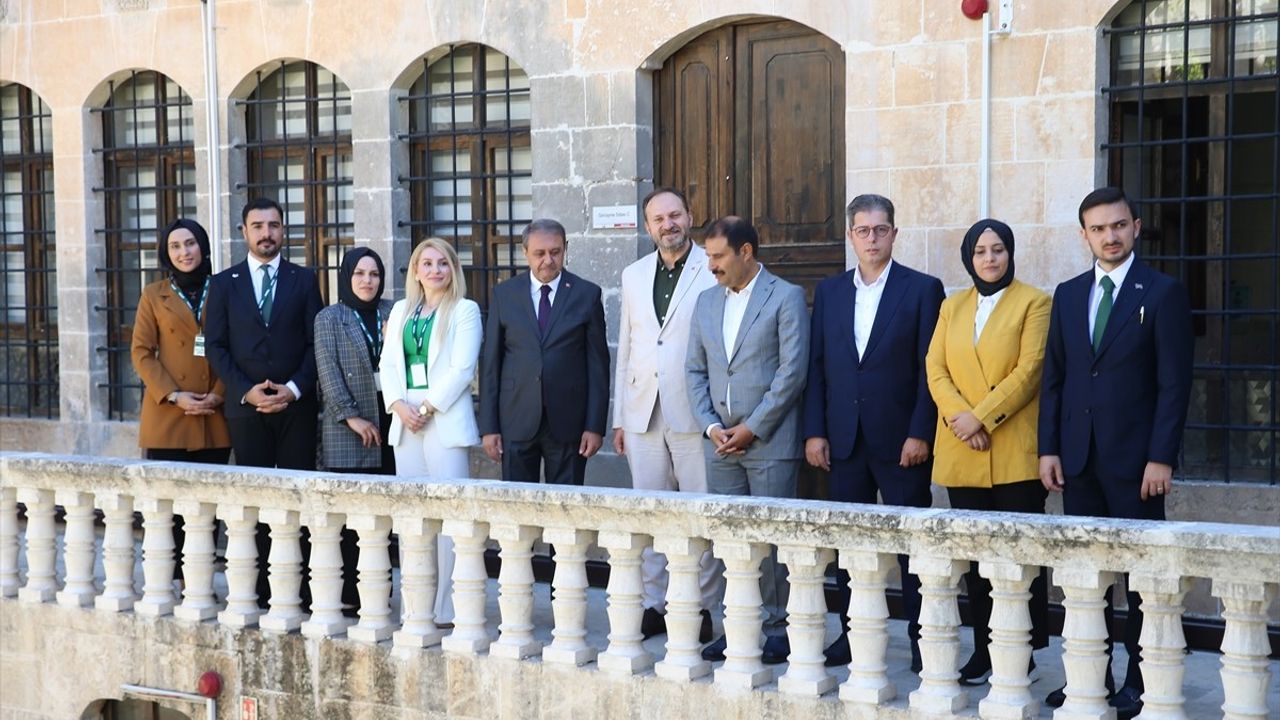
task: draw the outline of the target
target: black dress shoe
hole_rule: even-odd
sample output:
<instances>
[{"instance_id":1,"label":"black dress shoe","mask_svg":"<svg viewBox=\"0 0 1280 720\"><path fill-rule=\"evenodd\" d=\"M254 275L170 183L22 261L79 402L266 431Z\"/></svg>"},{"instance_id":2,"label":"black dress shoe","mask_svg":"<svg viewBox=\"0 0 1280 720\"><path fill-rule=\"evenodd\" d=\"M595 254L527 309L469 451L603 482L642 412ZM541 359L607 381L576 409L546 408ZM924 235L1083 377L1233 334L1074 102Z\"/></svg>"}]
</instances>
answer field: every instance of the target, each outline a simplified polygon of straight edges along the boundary
<instances>
[{"instance_id":1,"label":"black dress shoe","mask_svg":"<svg viewBox=\"0 0 1280 720\"><path fill-rule=\"evenodd\" d=\"M911 662L910 669L912 673L919 674L923 669L923 664L921 655L917 644L912 642L911 649Z\"/></svg>"},{"instance_id":2,"label":"black dress shoe","mask_svg":"<svg viewBox=\"0 0 1280 720\"><path fill-rule=\"evenodd\" d=\"M980 686L987 682L992 672L990 655L974 653L960 670L958 682L965 686Z\"/></svg>"},{"instance_id":3,"label":"black dress shoe","mask_svg":"<svg viewBox=\"0 0 1280 720\"><path fill-rule=\"evenodd\" d=\"M1045 705L1049 707L1056 708L1061 707L1065 702L1065 684L1049 693L1045 699ZM1108 700L1112 699L1116 694L1114 688L1113 680L1108 679L1107 685L1108 695ZM1031 669L1034 669L1034 659L1031 664Z\"/></svg>"},{"instance_id":4,"label":"black dress shoe","mask_svg":"<svg viewBox=\"0 0 1280 720\"><path fill-rule=\"evenodd\" d=\"M709 610L704 609L700 611L701 617L701 624L699 636L699 642L704 643L711 641L713 634L713 627L711 614Z\"/></svg>"},{"instance_id":5,"label":"black dress shoe","mask_svg":"<svg viewBox=\"0 0 1280 720\"><path fill-rule=\"evenodd\" d=\"M848 639L846 634L842 634L824 650L824 666L829 667L833 667L846 666L851 663L851 651Z\"/></svg>"},{"instance_id":6,"label":"black dress shoe","mask_svg":"<svg viewBox=\"0 0 1280 720\"><path fill-rule=\"evenodd\" d=\"M641 631L643 639L648 639L655 636L665 634L667 630L665 622L665 616L653 608L644 608L641 626Z\"/></svg>"},{"instance_id":7,"label":"black dress shoe","mask_svg":"<svg viewBox=\"0 0 1280 720\"><path fill-rule=\"evenodd\" d=\"M786 662L790 653L789 640L784 634L783 636L771 636L767 637L763 646L762 651L761 662L767 665L780 664Z\"/></svg>"},{"instance_id":8,"label":"black dress shoe","mask_svg":"<svg viewBox=\"0 0 1280 720\"><path fill-rule=\"evenodd\" d=\"M722 635L713 642L702 649L701 653L701 657L705 660L713 662L725 660L725 651L727 647L726 636Z\"/></svg>"},{"instance_id":9,"label":"black dress shoe","mask_svg":"<svg viewBox=\"0 0 1280 720\"><path fill-rule=\"evenodd\" d=\"M1141 692L1134 688L1126 686L1122 688L1109 699L1109 703L1116 711L1117 720L1130 720L1140 714L1144 705L1141 699Z\"/></svg>"}]
</instances>

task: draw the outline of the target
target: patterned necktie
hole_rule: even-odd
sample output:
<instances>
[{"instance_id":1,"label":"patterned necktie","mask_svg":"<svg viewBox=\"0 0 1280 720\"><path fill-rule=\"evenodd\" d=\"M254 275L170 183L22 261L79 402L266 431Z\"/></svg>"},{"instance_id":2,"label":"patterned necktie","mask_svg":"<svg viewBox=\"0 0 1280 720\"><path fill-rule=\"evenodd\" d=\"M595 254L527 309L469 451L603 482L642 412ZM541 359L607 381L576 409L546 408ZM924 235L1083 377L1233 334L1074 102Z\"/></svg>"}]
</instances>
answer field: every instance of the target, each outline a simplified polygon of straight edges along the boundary
<instances>
[{"instance_id":1,"label":"patterned necktie","mask_svg":"<svg viewBox=\"0 0 1280 720\"><path fill-rule=\"evenodd\" d=\"M1113 306L1113 293L1116 283L1108 276L1104 276L1100 282L1103 289L1103 296L1099 304L1096 314L1092 341L1095 352L1099 349Z\"/></svg>"},{"instance_id":2,"label":"patterned necktie","mask_svg":"<svg viewBox=\"0 0 1280 720\"><path fill-rule=\"evenodd\" d=\"M273 302L274 294L274 283L272 278L270 266L265 264L261 266L263 274L262 287L262 293L259 304L260 308L260 312L264 323L269 324Z\"/></svg>"},{"instance_id":3,"label":"patterned necktie","mask_svg":"<svg viewBox=\"0 0 1280 720\"><path fill-rule=\"evenodd\" d=\"M537 318L540 334L545 334L548 325L551 308L550 296L551 288L549 285L543 285L540 289L541 296L539 301Z\"/></svg>"}]
</instances>

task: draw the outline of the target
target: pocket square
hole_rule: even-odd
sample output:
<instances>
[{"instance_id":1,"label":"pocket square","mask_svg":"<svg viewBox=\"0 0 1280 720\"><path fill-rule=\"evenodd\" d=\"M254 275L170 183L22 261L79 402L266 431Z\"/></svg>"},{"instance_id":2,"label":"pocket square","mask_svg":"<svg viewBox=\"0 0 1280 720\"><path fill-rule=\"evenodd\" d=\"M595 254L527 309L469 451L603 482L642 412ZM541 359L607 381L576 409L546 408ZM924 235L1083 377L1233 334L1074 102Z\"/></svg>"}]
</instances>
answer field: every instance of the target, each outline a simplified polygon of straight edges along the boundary
<instances>
[{"instance_id":1,"label":"pocket square","mask_svg":"<svg viewBox=\"0 0 1280 720\"><path fill-rule=\"evenodd\" d=\"M1141 290L1144 288L1143 284L1139 283L1135 283L1135 286L1134 286L1136 290Z\"/></svg>"}]
</instances>

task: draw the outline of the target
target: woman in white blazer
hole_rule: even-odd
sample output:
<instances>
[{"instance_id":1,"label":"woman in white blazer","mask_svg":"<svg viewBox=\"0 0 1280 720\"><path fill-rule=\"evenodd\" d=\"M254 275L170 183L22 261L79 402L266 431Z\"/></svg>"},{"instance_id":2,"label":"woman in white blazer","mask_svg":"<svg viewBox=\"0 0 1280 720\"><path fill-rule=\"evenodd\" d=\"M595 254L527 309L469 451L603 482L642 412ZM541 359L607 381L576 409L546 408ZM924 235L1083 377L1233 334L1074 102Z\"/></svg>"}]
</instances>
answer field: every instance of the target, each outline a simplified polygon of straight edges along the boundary
<instances>
[{"instance_id":1,"label":"woman in white blazer","mask_svg":"<svg viewBox=\"0 0 1280 720\"><path fill-rule=\"evenodd\" d=\"M430 237L415 248L410 259L405 299L395 303L390 313L380 363L383 397L392 418L387 441L394 449L397 476L424 480L469 477L469 448L480 443L470 390L475 374L482 337L480 314L477 303L465 298L466 284L456 252L447 241ZM453 548L451 540L443 535L438 545L439 579L435 606L436 625L449 626L453 618L452 590Z\"/></svg>"}]
</instances>

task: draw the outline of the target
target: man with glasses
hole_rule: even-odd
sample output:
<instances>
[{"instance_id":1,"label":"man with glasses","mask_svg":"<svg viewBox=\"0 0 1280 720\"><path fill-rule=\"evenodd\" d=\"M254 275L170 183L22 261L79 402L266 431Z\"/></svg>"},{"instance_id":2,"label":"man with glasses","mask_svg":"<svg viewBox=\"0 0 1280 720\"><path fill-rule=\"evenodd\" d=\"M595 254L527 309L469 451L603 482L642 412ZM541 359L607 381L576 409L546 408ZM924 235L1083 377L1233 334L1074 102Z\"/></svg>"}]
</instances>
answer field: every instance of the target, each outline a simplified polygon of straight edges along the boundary
<instances>
[{"instance_id":1,"label":"man with glasses","mask_svg":"<svg viewBox=\"0 0 1280 720\"><path fill-rule=\"evenodd\" d=\"M846 209L849 225L848 238L859 261L856 268L821 282L815 292L811 324L808 380L804 398L803 425L806 461L829 472L829 500L874 504L879 493L885 504L915 507L930 506L931 451L937 411L926 384L925 357L945 294L940 280L892 261L892 251L897 232L892 201L876 194L856 196ZM918 578L908 574L907 556L899 556L904 602L909 622L913 672L922 668L918 648L920 599ZM852 660L846 633L825 650L827 666L846 665ZM840 570L844 609L843 628L847 634L848 576Z\"/></svg>"}]
</instances>

